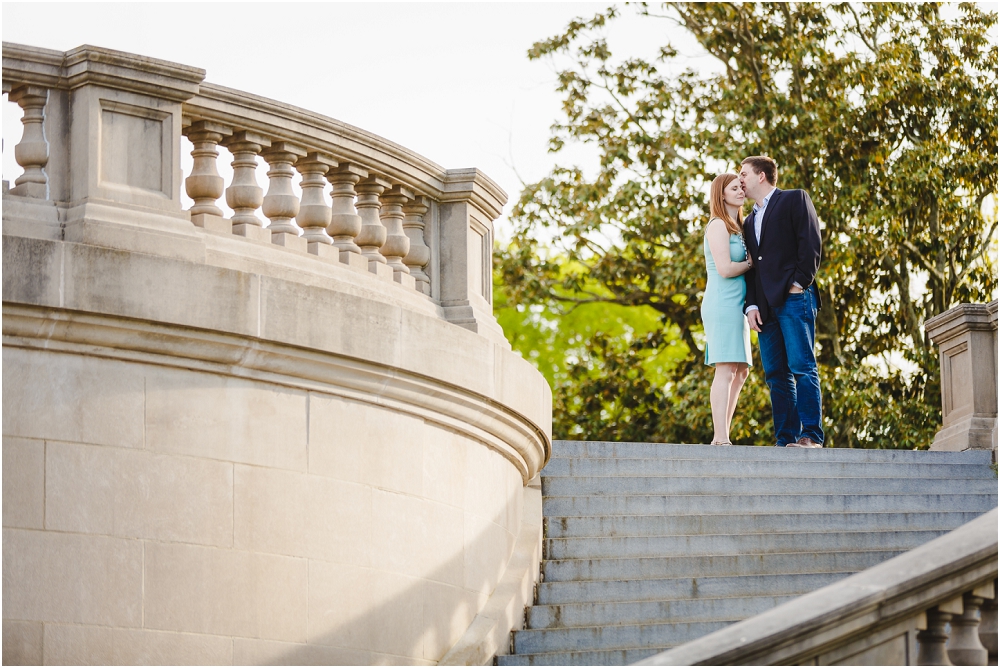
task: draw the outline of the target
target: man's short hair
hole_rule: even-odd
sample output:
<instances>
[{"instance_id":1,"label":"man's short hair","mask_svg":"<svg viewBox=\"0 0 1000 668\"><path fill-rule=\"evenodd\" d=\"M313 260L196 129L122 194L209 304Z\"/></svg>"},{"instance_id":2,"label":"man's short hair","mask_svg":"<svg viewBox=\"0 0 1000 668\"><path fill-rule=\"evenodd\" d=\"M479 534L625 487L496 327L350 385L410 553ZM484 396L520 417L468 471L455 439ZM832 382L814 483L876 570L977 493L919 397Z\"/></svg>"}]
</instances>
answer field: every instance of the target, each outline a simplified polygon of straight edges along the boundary
<instances>
[{"instance_id":1,"label":"man's short hair","mask_svg":"<svg viewBox=\"0 0 1000 668\"><path fill-rule=\"evenodd\" d=\"M772 158L765 156L753 156L745 158L740 165L750 165L755 172L764 174L766 179L771 186L776 186L777 178L777 163Z\"/></svg>"}]
</instances>

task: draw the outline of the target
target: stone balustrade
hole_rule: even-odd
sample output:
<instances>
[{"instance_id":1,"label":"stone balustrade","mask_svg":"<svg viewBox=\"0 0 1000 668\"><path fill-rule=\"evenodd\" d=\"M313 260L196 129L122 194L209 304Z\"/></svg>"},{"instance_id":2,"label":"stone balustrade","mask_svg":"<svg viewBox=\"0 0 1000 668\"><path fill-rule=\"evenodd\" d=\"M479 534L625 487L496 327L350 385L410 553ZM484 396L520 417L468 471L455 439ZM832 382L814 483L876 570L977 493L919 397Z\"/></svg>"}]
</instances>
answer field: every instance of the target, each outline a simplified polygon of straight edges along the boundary
<instances>
[{"instance_id":1,"label":"stone balustrade","mask_svg":"<svg viewBox=\"0 0 1000 668\"><path fill-rule=\"evenodd\" d=\"M181 225L192 226L206 233L238 236L252 242L269 243L300 255L303 262L327 262L421 293L441 307L442 317L504 345L503 336L493 317L490 272L494 222L507 198L494 182L476 169L445 169L404 148L340 121L283 103L205 82L205 70L89 46L63 52L3 43L3 91L23 108L24 133L14 152L23 170L10 193L58 204L65 239L109 247L181 255L191 239ZM144 228L159 238L144 246L136 229L112 234L98 223ZM181 176L181 135L193 144L191 172ZM221 149L231 154L233 180L227 186L218 171ZM142 221L126 220L121 211L138 206L152 210ZM256 167L267 164L267 184L257 184ZM224 196L234 216L225 219L217 202ZM195 205L182 211L180 183ZM291 188L297 174L301 179L301 199Z\"/></svg>"},{"instance_id":2,"label":"stone balustrade","mask_svg":"<svg viewBox=\"0 0 1000 668\"><path fill-rule=\"evenodd\" d=\"M991 665L988 660L996 661L997 635L998 513L996 509L919 547L838 582L795 599L773 609L647 659L638 665Z\"/></svg>"},{"instance_id":3,"label":"stone balustrade","mask_svg":"<svg viewBox=\"0 0 1000 668\"><path fill-rule=\"evenodd\" d=\"M987 304L960 304L929 320L924 325L929 338L939 347L942 403L942 426L931 445L932 450L992 449L996 462L997 439L997 368L997 324L998 302L994 300Z\"/></svg>"},{"instance_id":4,"label":"stone balustrade","mask_svg":"<svg viewBox=\"0 0 1000 668\"><path fill-rule=\"evenodd\" d=\"M4 43L3 91L23 109L24 132L14 152L24 171L3 194L3 664L426 665L467 656L485 659L519 622L537 577L541 542L541 493L535 477L551 455L551 390L536 369L511 350L492 314L490 271L493 222L506 199L502 190L476 169L447 170L389 141L322 115L208 83L198 68L87 46L62 52ZM191 169L182 174L184 136L191 143ZM232 161L228 184L218 161Z\"/></svg>"}]
</instances>

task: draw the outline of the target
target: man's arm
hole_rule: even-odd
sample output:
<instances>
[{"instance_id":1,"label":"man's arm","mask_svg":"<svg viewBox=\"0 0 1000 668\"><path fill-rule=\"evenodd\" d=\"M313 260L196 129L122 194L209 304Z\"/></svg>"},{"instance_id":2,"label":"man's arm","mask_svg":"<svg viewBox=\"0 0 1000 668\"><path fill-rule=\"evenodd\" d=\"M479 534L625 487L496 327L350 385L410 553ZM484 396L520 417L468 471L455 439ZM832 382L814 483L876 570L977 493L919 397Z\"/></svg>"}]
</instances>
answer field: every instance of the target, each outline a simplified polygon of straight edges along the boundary
<instances>
[{"instance_id":1,"label":"man's arm","mask_svg":"<svg viewBox=\"0 0 1000 668\"><path fill-rule=\"evenodd\" d=\"M803 288L809 287L813 283L820 264L821 254L821 235L817 215L807 191L801 190L796 192L799 198L794 204L793 219L798 251L793 281Z\"/></svg>"},{"instance_id":2,"label":"man's arm","mask_svg":"<svg viewBox=\"0 0 1000 668\"><path fill-rule=\"evenodd\" d=\"M758 304L756 290L756 263L751 263L751 267L744 275L746 286L746 293L744 305L744 314L751 307L757 310ZM753 217L751 214L744 222L743 229L744 239L749 239L750 235L754 234L753 223ZM746 251L749 253L749 246Z\"/></svg>"}]
</instances>

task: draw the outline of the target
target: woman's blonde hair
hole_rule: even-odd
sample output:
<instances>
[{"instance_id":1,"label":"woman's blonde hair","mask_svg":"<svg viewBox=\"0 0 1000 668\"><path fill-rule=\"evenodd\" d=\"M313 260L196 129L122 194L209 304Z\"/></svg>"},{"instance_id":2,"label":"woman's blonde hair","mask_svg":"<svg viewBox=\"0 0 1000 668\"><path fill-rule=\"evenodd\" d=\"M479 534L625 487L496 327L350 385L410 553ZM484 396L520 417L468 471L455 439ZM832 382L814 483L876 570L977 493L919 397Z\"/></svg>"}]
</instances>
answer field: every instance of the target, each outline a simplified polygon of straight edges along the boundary
<instances>
[{"instance_id":1,"label":"woman's blonde hair","mask_svg":"<svg viewBox=\"0 0 1000 668\"><path fill-rule=\"evenodd\" d=\"M737 174L728 173L718 174L711 184L710 197L710 219L719 218L723 221L731 234L742 234L742 223L743 219L742 208L738 209L735 221L728 211L725 201L724 194L725 190L733 180L738 178Z\"/></svg>"}]
</instances>

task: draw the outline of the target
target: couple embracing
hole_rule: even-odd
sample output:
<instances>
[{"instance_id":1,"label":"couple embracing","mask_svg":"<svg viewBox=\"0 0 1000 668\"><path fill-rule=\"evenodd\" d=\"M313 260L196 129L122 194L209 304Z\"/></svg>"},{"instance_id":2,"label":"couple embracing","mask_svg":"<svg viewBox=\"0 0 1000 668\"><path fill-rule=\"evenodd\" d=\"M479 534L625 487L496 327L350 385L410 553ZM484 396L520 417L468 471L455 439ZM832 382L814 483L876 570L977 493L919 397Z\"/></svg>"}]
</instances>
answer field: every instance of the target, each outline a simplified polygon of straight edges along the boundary
<instances>
[{"instance_id":1,"label":"couple embracing","mask_svg":"<svg viewBox=\"0 0 1000 668\"><path fill-rule=\"evenodd\" d=\"M824 440L821 410L822 402L815 352L815 317L821 301L814 281L821 258L821 236L815 208L804 190L781 190L777 188L777 165L772 158L755 156L742 161L740 174L721 174L713 180L710 195L710 220L706 229L704 249L708 278L701 309L706 337L705 363L716 368L710 397L714 428L713 444L731 445L729 434L736 404L751 364L750 328L757 331L762 364L770 394L777 446L822 448ZM743 220L743 204L747 197L755 201L751 213Z\"/></svg>"}]
</instances>

